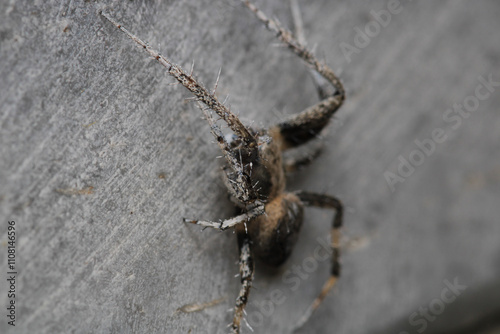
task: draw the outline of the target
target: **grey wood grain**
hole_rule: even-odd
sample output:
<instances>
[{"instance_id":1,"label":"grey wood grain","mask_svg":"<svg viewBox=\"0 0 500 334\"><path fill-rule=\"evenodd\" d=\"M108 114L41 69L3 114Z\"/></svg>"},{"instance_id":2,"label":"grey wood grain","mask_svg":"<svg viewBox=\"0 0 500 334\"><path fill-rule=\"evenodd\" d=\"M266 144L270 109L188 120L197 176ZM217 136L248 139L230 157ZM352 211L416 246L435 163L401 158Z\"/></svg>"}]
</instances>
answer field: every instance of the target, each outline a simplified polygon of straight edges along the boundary
<instances>
[{"instance_id":1,"label":"grey wood grain","mask_svg":"<svg viewBox=\"0 0 500 334\"><path fill-rule=\"evenodd\" d=\"M272 46L275 40L237 1L173 0L133 2L92 1L0 2L0 162L1 272L6 273L6 221L16 220L19 274L16 327L8 326L2 310L1 333L225 333L238 288L236 240L231 232L221 233L181 224L181 217L216 219L230 217L233 211L218 173L220 155L201 116L182 87L169 85L173 81L159 65L96 13L103 8L179 65L189 68L193 60L196 76L210 87L222 67L218 92L245 121L258 125L272 123L317 101L313 85L302 63L280 48ZM457 319L479 318L499 309L499 299L486 297L498 287L500 260L500 164L497 147L500 140L499 94L497 86L468 116L448 123L443 117L455 103L471 102L482 77L500 81L500 4L495 1L403 1L384 28L369 12L385 10L391 1L312 1L301 4L308 42L340 75L348 92L347 101L323 136L324 152L312 165L293 175L288 188L331 193L341 198L347 207L344 235L367 240L364 247L348 247L343 254L343 274L336 288L301 331L305 333L415 333L424 326L408 322L412 314L440 299L447 283L456 280L467 287L435 320L427 322L426 332L442 332L442 328L464 328ZM331 213L310 208L298 245L289 261L277 271L258 264L246 318L256 333L287 333L319 291L329 272L329 261L313 258L329 228ZM444 129L446 138L392 191L383 173L398 173L399 159L418 158L416 141L431 139L434 129ZM288 26L292 25L288 1L258 2L262 9ZM358 29L372 28L368 44L349 57L344 56L342 46L356 46ZM175 313L185 304L207 302L221 298L225 301L196 313ZM6 306L6 279L0 279L0 301ZM299 276L301 270L297 291L288 279ZM279 303L270 303L272 293L280 294Z\"/></svg>"}]
</instances>

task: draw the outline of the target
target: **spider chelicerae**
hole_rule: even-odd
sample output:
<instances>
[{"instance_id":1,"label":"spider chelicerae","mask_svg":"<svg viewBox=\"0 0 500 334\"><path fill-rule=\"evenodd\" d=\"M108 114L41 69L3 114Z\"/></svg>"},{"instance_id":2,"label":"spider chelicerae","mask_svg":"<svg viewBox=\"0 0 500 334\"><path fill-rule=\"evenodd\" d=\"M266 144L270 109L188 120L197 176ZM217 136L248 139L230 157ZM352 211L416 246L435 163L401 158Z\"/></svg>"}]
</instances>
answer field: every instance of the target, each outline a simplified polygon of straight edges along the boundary
<instances>
[{"instance_id":1,"label":"spider chelicerae","mask_svg":"<svg viewBox=\"0 0 500 334\"><path fill-rule=\"evenodd\" d=\"M326 296L335 284L340 272L340 229L342 225L343 208L341 202L333 196L303 191L285 192L286 172L311 161L311 156L285 161L282 157L282 152L303 145L316 137L343 103L345 98L345 91L339 79L328 66L318 61L311 51L306 48L300 34L294 35L274 20L270 19L251 2L242 0L243 4L283 43L309 67L317 88L321 101L303 111L267 128L254 128L243 125L239 118L220 102L213 91L208 90L192 76L124 28L107 13L101 12L103 16L139 45L167 69L168 74L172 76L192 93L197 101L223 154L226 164L223 168L224 181L232 200L242 213L235 217L218 222L183 219L186 222L222 230L233 228L236 232L240 253L239 265L240 269L241 288L235 304L231 333L239 333L241 321L243 317L254 275L254 255L271 266L280 266L289 256L297 239L303 220L304 206L312 206L335 210L331 232L332 262L331 275L325 283L319 295L313 302L299 322L299 326L305 322ZM227 124L231 131L231 135L225 135L217 124L214 113Z\"/></svg>"}]
</instances>

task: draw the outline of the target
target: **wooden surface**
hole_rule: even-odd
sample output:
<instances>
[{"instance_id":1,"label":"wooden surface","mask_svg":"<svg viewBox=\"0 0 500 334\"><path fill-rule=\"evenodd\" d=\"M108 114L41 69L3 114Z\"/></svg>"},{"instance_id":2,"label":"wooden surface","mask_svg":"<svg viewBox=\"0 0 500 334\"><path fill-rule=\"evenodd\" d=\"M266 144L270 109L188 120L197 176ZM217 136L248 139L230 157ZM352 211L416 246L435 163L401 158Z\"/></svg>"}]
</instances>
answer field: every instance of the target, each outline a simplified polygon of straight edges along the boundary
<instances>
[{"instance_id":1,"label":"wooden surface","mask_svg":"<svg viewBox=\"0 0 500 334\"><path fill-rule=\"evenodd\" d=\"M132 31L186 69L193 63L197 77L210 87L222 67L218 92L245 121L257 125L270 124L317 101L308 73L297 59L274 44L275 40L236 0L134 1L1 2L0 7L0 130L1 304L6 306L6 221L16 220L19 274L16 327L8 326L2 310L1 333L224 333L232 315L231 309L239 287L235 236L181 224L181 217L216 219L230 217L233 211L219 176L218 150L210 136L208 127L183 87L168 85L173 81L159 65L96 13L104 8ZM402 1L397 14L369 39L369 44L347 59L340 45L355 45L357 30L378 25L369 11L386 9L390 1L312 1L302 4L305 34L318 55L339 72L348 93L347 101L323 136L324 152L312 165L295 174L288 187L338 195L347 206L344 233L351 241L360 238L362 247L350 244L343 254L342 279L300 333L418 333L422 326L409 323L411 315L439 300L447 283L456 280L467 288L432 321L427 321L426 333L445 333L445 329L464 329L479 318L499 311L500 235L499 87L459 124L442 119L448 109L474 95L481 77L500 81L500 4L496 1ZM315 250L329 230L331 213L310 208L298 244L290 260L277 271L258 264L247 314L255 333L287 333L319 291L329 272L328 259L313 267ZM431 139L435 129L443 129L447 138L392 191L383 173L398 173L399 158L417 157L415 140ZM258 2L262 9L288 26L292 25L288 1ZM205 303L221 298L225 301L196 313L175 313L178 308L191 303ZM296 268L311 270L295 292L286 280ZM280 305L269 306L271 292L281 291Z\"/></svg>"}]
</instances>

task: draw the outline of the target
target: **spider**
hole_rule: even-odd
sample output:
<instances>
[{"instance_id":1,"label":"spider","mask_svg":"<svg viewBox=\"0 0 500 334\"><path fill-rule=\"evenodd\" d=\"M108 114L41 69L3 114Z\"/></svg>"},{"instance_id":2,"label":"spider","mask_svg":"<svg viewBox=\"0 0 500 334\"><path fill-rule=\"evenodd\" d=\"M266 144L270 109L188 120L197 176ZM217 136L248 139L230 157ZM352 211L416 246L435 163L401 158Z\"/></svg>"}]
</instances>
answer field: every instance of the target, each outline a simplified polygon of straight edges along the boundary
<instances>
[{"instance_id":1,"label":"spider","mask_svg":"<svg viewBox=\"0 0 500 334\"><path fill-rule=\"evenodd\" d=\"M298 147L315 138L345 101L345 91L341 82L328 66L318 61L311 51L307 49L301 40L274 20L270 19L250 1L241 0L244 5L283 43L309 67L316 85L321 101L303 111L267 128L254 128L243 125L237 116L218 100L214 91L209 91L193 77L126 29L105 12L99 13L122 31L166 68L168 73L192 93L210 126L210 130L224 156L223 178L231 199L240 211L239 215L219 222L183 219L185 222L222 230L234 228L239 246L239 268L241 283L241 288L235 303L233 321L230 325L231 333L239 333L254 275L254 256L272 266L281 266L289 256L297 239L303 220L304 206L312 206L335 210L331 232L332 261L330 275L319 294L298 323L303 324L320 304L335 284L340 274L340 229L342 225L343 207L340 200L332 196L303 191L285 192L285 173L311 161L311 157L285 161L281 152ZM232 133L226 136L217 124L213 112L226 123Z\"/></svg>"}]
</instances>

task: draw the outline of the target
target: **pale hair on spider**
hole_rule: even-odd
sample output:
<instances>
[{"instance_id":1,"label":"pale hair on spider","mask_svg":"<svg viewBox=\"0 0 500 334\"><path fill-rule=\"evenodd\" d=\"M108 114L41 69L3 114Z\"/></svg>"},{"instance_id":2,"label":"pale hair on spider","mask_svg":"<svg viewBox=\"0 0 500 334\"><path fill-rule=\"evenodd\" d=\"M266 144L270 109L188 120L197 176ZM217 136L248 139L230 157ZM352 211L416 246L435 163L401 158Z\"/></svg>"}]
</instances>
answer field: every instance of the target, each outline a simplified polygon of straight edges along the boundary
<instances>
[{"instance_id":1,"label":"pale hair on spider","mask_svg":"<svg viewBox=\"0 0 500 334\"><path fill-rule=\"evenodd\" d=\"M288 258L296 242L303 220L304 206L312 206L335 210L331 231L332 262L331 273L318 296L300 319L295 328L301 327L318 307L335 284L340 274L340 229L342 225L343 207L340 201L333 196L302 191L285 192L286 173L310 162L315 157L310 155L289 161L282 158L282 152L302 145L315 138L326 125L345 100L345 91L341 82L328 66L318 61L311 51L306 48L304 39L300 33L295 36L276 21L269 18L250 1L241 0L244 5L290 50L304 61L311 71L321 101L303 111L267 128L253 128L243 125L237 116L218 100L214 92L208 90L192 76L126 29L108 14L102 11L99 13L128 36L167 69L167 72L192 93L197 101L224 156L226 164L223 168L224 181L232 200L242 213L238 216L218 222L183 219L186 222L222 230L234 228L240 251L239 267L241 283L241 288L235 304L233 320L229 326L232 334L239 333L254 275L254 255L271 266L280 266ZM233 134L226 137L217 124L212 112L227 124ZM298 6L292 0L292 11L295 22L299 23Z\"/></svg>"}]
</instances>

